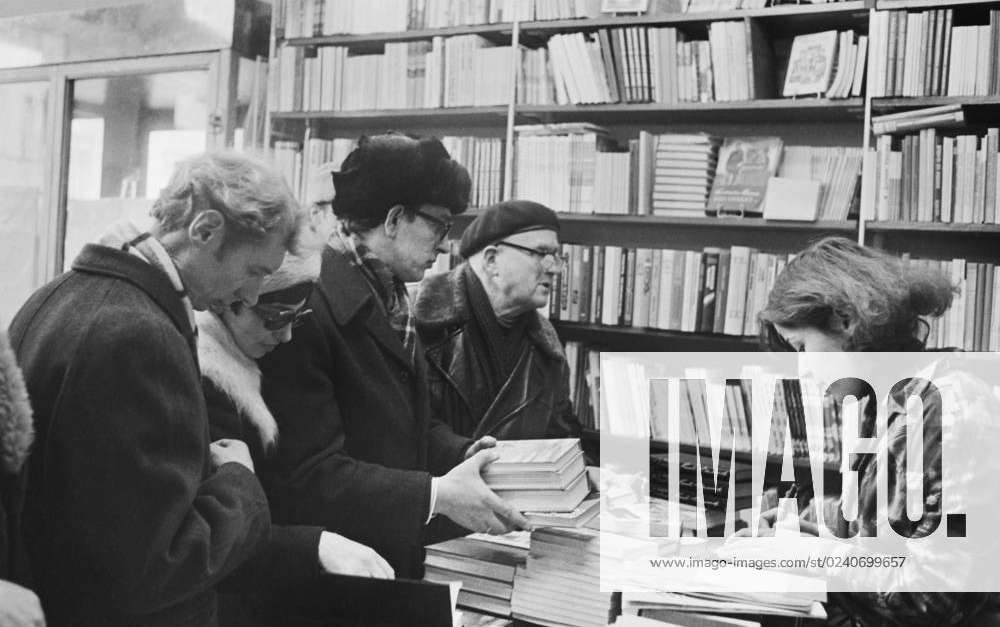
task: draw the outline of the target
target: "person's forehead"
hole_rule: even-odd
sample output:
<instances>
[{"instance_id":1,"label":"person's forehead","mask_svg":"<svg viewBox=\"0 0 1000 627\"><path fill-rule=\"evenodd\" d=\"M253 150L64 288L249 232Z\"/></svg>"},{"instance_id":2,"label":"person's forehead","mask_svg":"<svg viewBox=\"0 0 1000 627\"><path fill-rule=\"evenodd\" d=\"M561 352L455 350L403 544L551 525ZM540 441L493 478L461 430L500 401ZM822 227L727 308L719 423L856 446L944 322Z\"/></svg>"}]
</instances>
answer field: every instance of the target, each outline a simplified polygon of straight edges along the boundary
<instances>
[{"instance_id":1,"label":"person's forehead","mask_svg":"<svg viewBox=\"0 0 1000 627\"><path fill-rule=\"evenodd\" d=\"M533 248L537 248L541 247L555 249L559 244L558 234L553 229L538 229L514 234L506 237L504 239L513 243Z\"/></svg>"},{"instance_id":2,"label":"person's forehead","mask_svg":"<svg viewBox=\"0 0 1000 627\"><path fill-rule=\"evenodd\" d=\"M451 221L451 213L449 209L440 205L428 204L424 204L417 208L422 212L430 215L443 221Z\"/></svg>"}]
</instances>

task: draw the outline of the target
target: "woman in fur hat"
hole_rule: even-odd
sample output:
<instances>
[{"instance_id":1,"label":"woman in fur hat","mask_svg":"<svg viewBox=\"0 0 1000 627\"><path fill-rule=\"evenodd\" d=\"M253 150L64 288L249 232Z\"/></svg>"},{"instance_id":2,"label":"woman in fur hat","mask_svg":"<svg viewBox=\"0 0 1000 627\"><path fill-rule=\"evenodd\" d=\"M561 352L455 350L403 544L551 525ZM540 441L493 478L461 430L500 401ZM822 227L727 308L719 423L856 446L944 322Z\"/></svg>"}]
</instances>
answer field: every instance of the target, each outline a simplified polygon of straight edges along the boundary
<instances>
[{"instance_id":1,"label":"woman in fur hat","mask_svg":"<svg viewBox=\"0 0 1000 627\"><path fill-rule=\"evenodd\" d=\"M213 438L234 438L246 442L270 499L272 487L266 479L269 454L280 436L276 420L261 397L261 373L256 361L281 343L288 342L298 321L312 312L305 305L319 274L322 247L331 229L329 202L318 200L312 203L309 224L302 226L296 252L288 254L280 269L264 281L258 302L253 305L238 302L219 312L195 312L199 331L198 352ZM310 587L322 572L390 579L395 575L388 563L372 549L317 526L276 526L272 528L272 539L269 547L232 577L227 587L236 593L220 597L220 625L246 625L287 610L289 597Z\"/></svg>"},{"instance_id":2,"label":"woman in fur hat","mask_svg":"<svg viewBox=\"0 0 1000 627\"><path fill-rule=\"evenodd\" d=\"M0 627L40 626L45 624L39 600L35 593L11 581L24 582L28 576L23 546L20 541L20 515L25 494L25 476L23 469L33 437L32 415L23 378L5 332L0 329Z\"/></svg>"}]
</instances>

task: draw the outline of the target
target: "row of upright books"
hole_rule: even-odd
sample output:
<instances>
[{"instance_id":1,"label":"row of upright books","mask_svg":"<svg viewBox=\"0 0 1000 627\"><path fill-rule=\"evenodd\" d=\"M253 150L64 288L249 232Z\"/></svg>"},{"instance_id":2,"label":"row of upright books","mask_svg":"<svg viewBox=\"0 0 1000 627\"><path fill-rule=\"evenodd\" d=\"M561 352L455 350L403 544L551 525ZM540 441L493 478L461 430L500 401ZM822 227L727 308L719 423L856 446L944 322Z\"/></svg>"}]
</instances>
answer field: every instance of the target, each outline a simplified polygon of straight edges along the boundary
<instances>
[{"instance_id":1,"label":"row of upright books","mask_svg":"<svg viewBox=\"0 0 1000 627\"><path fill-rule=\"evenodd\" d=\"M959 258L948 260L910 259L908 255L903 257L908 262L940 271L950 277L951 283L959 288L951 307L940 317L927 320L927 334L926 343L929 348L958 348L971 351L1000 351L1000 274L996 265L992 263L977 262Z\"/></svg>"},{"instance_id":2,"label":"row of upright books","mask_svg":"<svg viewBox=\"0 0 1000 627\"><path fill-rule=\"evenodd\" d=\"M553 94L557 104L656 102L667 103L746 100L773 97L774 93L770 48L756 21L717 21L709 25L709 40L688 40L684 32L672 27L663 28L634 26L552 35L547 44L548 64L524 63L525 84L546 83L550 75L555 89L531 89L528 93L539 98L524 100L529 104L550 104Z\"/></svg>"},{"instance_id":3,"label":"row of upright books","mask_svg":"<svg viewBox=\"0 0 1000 627\"><path fill-rule=\"evenodd\" d=\"M956 25L953 9L937 9L925 11L875 11L871 27L873 44L872 97L967 96L1000 95L1000 71L996 62L997 48L1000 43L1000 10L989 9L987 24Z\"/></svg>"},{"instance_id":4,"label":"row of upright books","mask_svg":"<svg viewBox=\"0 0 1000 627\"><path fill-rule=\"evenodd\" d=\"M275 0L276 29L284 37L289 38L344 34L360 34L441 28L455 26L526 21L597 17L600 13L600 0L381 0L375 3L365 0Z\"/></svg>"},{"instance_id":5,"label":"row of upright books","mask_svg":"<svg viewBox=\"0 0 1000 627\"><path fill-rule=\"evenodd\" d=\"M550 319L627 327L746 336L758 334L757 313L763 309L776 276L787 264L787 255L761 252L744 246L725 248L707 247L702 251L563 244L563 254L566 264L554 287L549 309Z\"/></svg>"},{"instance_id":6,"label":"row of upright books","mask_svg":"<svg viewBox=\"0 0 1000 627\"><path fill-rule=\"evenodd\" d=\"M983 134L958 134L937 128L926 128L903 135L885 134L878 136L874 153L874 201L872 206L874 219L882 221L898 220L946 223L1000 224L1000 211L998 207L1000 184L1000 128L990 128Z\"/></svg>"},{"instance_id":7,"label":"row of upright books","mask_svg":"<svg viewBox=\"0 0 1000 627\"><path fill-rule=\"evenodd\" d=\"M500 201L503 191L504 144L502 138L469 136L443 136L439 139L453 158L468 169L472 182L470 204L475 207L486 206ZM337 138L329 140L317 138L311 138L305 142L305 148L301 142L281 140L275 142L273 152L275 164L299 199L309 198L308 187L313 169L328 162L336 163L337 169L356 144L356 140L352 138Z\"/></svg>"},{"instance_id":8,"label":"row of upright books","mask_svg":"<svg viewBox=\"0 0 1000 627\"><path fill-rule=\"evenodd\" d=\"M503 105L512 100L511 48L498 46L478 35L461 35L447 38L439 37L413 42L386 43L382 53L354 54L348 47L332 46L318 48L316 56L307 56L303 47L283 45L272 62L276 67L271 109L283 111L348 111Z\"/></svg>"},{"instance_id":9,"label":"row of upright books","mask_svg":"<svg viewBox=\"0 0 1000 627\"><path fill-rule=\"evenodd\" d=\"M759 252L739 245L728 249L708 248L698 251L640 249L564 244L565 267L557 282L549 307L550 319L571 322L595 323L612 326L749 336L759 333L757 314L762 309L774 280L786 263L787 256ZM905 255L906 263L917 264L943 273L958 290L952 305L941 317L927 320L926 345L930 348L961 348L967 350L1000 351L1000 280L996 264L958 258L949 260L913 259Z\"/></svg>"},{"instance_id":10,"label":"row of upright books","mask_svg":"<svg viewBox=\"0 0 1000 627\"><path fill-rule=\"evenodd\" d=\"M516 126L514 196L537 200L559 211L588 214L597 213L675 217L703 217L709 215L768 216L767 192L773 177L816 183L814 198L799 198L792 218L804 220L845 220L855 206L863 159L860 147L785 147L779 137L716 137L705 133L655 134L641 130L637 138L628 142L627 152L619 148L606 129L588 123Z\"/></svg>"},{"instance_id":11,"label":"row of upright books","mask_svg":"<svg viewBox=\"0 0 1000 627\"><path fill-rule=\"evenodd\" d=\"M274 0L275 27L279 37L290 38L345 34L361 34L429 29L480 24L539 21L599 17L603 8L614 14L618 8L614 3L603 3L599 0L381 0L374 4L367 0ZM770 4L782 4L786 2L763 0L651 0L639 7L630 6L620 9L627 14L664 15L687 12L724 11L764 8Z\"/></svg>"}]
</instances>

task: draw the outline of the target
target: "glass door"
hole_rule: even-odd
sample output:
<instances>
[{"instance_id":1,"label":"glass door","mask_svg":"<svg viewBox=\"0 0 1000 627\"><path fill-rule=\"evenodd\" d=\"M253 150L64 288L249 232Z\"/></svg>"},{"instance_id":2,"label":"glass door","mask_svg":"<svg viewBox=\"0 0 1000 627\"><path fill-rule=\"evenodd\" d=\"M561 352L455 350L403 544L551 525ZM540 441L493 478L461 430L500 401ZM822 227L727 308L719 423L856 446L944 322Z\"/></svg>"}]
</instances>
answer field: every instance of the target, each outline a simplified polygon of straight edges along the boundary
<instances>
[{"instance_id":1,"label":"glass door","mask_svg":"<svg viewBox=\"0 0 1000 627\"><path fill-rule=\"evenodd\" d=\"M96 241L114 223L124 220L132 221L143 227L149 223L149 212L160 191L166 184L177 161L205 150L207 146L210 112L214 112L212 68L199 68L174 71L127 73L71 79L68 84L71 99L62 266L66 270L85 243Z\"/></svg>"},{"instance_id":2,"label":"glass door","mask_svg":"<svg viewBox=\"0 0 1000 627\"><path fill-rule=\"evenodd\" d=\"M0 83L0 178L0 293L0 327L5 328L30 293L45 281L45 239L47 231L46 190L51 154L47 133L50 99L50 80Z\"/></svg>"}]
</instances>

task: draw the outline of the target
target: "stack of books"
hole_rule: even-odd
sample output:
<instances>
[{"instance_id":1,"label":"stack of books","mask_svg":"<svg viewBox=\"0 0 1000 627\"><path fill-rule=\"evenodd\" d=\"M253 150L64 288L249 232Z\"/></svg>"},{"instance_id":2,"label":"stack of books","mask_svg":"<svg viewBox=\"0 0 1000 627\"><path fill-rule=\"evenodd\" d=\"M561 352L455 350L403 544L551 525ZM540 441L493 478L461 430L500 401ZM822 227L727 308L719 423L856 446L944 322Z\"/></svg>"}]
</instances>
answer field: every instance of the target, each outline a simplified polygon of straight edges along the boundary
<instances>
[{"instance_id":1,"label":"stack of books","mask_svg":"<svg viewBox=\"0 0 1000 627\"><path fill-rule=\"evenodd\" d=\"M677 217L704 217L705 207L711 188L717 163L720 139L703 133L687 134L666 134L656 137L655 160L652 180L651 214L655 215Z\"/></svg>"},{"instance_id":2,"label":"stack of books","mask_svg":"<svg viewBox=\"0 0 1000 627\"><path fill-rule=\"evenodd\" d=\"M752 483L751 478L752 470L749 464L737 462L734 466L720 457L716 468L712 468L710 459L682 452L678 461L679 502L682 506L682 536L686 532L697 532L696 509L698 502L699 474L702 491L701 496L706 514L706 522L709 531L725 525L726 512L731 498L736 510L745 509L751 506ZM667 454L651 454L650 459L650 495L666 500L669 496L669 460Z\"/></svg>"},{"instance_id":3,"label":"stack of books","mask_svg":"<svg viewBox=\"0 0 1000 627\"><path fill-rule=\"evenodd\" d=\"M872 117L873 133L877 135L897 133L906 133L912 131L930 128L948 128L965 125L965 113L960 103L916 109L903 112Z\"/></svg>"},{"instance_id":4,"label":"stack of books","mask_svg":"<svg viewBox=\"0 0 1000 627\"><path fill-rule=\"evenodd\" d=\"M511 602L516 568L525 563L528 554L527 535L494 537L478 534L467 537L458 538L426 547L425 570L424 580L441 583L461 582L462 586L458 596L458 606L502 616L511 616Z\"/></svg>"},{"instance_id":5,"label":"stack of books","mask_svg":"<svg viewBox=\"0 0 1000 627\"><path fill-rule=\"evenodd\" d=\"M600 544L598 532L590 529L573 529L543 528L532 531L530 552L525 565L517 569L512 600L513 614L515 618L537 624L555 627L605 627L618 610L617 594L600 590Z\"/></svg>"},{"instance_id":6,"label":"stack of books","mask_svg":"<svg viewBox=\"0 0 1000 627\"><path fill-rule=\"evenodd\" d=\"M574 438L564 439L518 440L500 441L495 449L501 458L487 467L482 474L484 481L496 494L518 510L530 512L573 512L584 500L589 492L585 462L579 440Z\"/></svg>"},{"instance_id":7,"label":"stack of books","mask_svg":"<svg viewBox=\"0 0 1000 627\"><path fill-rule=\"evenodd\" d=\"M765 616L774 616L821 620L827 617L822 605L827 600L822 580L816 580L807 586L788 587L781 592L735 592L715 586L707 581L699 588L704 591L694 591L695 586L685 585L686 591L666 592L624 592L622 599L622 614L635 614L668 622L689 613L712 613L742 615L757 621ZM759 571L753 577L760 578L796 579L805 581L809 578L775 572Z\"/></svg>"}]
</instances>

